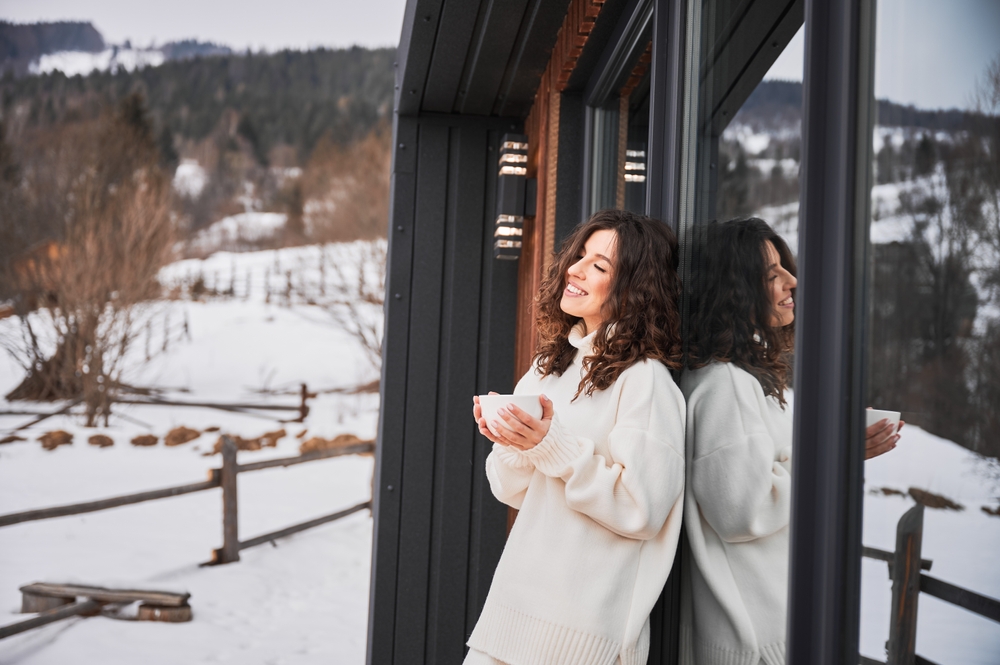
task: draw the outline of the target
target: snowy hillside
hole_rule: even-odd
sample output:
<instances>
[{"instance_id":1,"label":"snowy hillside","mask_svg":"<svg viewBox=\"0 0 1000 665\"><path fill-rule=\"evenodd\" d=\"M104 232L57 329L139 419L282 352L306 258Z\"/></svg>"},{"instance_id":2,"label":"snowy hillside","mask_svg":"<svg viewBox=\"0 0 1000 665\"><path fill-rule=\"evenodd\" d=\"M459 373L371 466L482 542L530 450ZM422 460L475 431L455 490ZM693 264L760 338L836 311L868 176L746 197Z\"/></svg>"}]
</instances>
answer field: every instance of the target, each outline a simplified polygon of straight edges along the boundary
<instances>
[{"instance_id":1,"label":"snowy hillside","mask_svg":"<svg viewBox=\"0 0 1000 665\"><path fill-rule=\"evenodd\" d=\"M151 326L133 352L153 359L126 379L136 385L164 387L163 398L184 401L246 401L296 404L300 382L319 393L304 424L276 422L272 414L244 414L195 407L117 406L109 427L83 428L79 416L58 416L19 433L28 440L0 446L0 514L201 481L221 460L209 454L219 433L209 432L182 446L133 447L128 441L142 433L162 437L171 427L211 428L251 438L283 426L288 434L273 448L239 453L241 462L296 455L303 438L351 433L365 439L375 437L379 395L352 390L379 377L364 347L323 308L305 302L337 293L340 280L356 280L358 264L372 246L354 244L239 254L217 254L205 261L185 261L166 267L160 278L175 297L153 304ZM362 663L365 649L371 528L368 511L241 553L242 562L218 567L198 568L221 543L221 497L216 490L83 515L0 528L0 625L19 621L20 586L35 581L72 581L192 592L193 622L182 624L128 622L101 617L62 622L0 641L0 662L32 665L69 662L136 663ZM373 465L371 456L350 456L240 475L239 535L244 539L346 508L369 498ZM74 443L46 452L35 439L54 428L73 433ZM20 382L21 371L4 355L0 357L0 394ZM0 402L0 410L53 410L59 406ZM31 418L0 415L0 431L6 432ZM99 432L115 440L109 449L88 445L86 439ZM0 335L14 335L12 319L0 320ZM200 279L205 288L195 301L189 288ZM288 289L288 274L295 272L293 290ZM378 320L373 304L367 314Z\"/></svg>"},{"instance_id":2,"label":"snowy hillside","mask_svg":"<svg viewBox=\"0 0 1000 665\"><path fill-rule=\"evenodd\" d=\"M34 74L47 74L59 70L67 76L86 75L95 70L102 71L115 71L119 69L129 71L146 66L157 66L166 61L163 52L157 49L138 49L113 47L97 53L78 51L63 51L43 55L29 66L29 73Z\"/></svg>"}]
</instances>

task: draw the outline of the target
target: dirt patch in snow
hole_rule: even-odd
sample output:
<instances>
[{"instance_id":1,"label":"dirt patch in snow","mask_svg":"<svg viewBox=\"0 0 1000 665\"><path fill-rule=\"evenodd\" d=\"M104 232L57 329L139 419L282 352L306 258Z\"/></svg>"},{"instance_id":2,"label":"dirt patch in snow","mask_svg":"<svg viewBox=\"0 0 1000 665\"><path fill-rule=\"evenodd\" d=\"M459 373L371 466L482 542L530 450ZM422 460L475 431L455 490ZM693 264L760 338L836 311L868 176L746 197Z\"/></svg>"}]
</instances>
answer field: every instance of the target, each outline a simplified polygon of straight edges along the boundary
<instances>
[{"instance_id":1,"label":"dirt patch in snow","mask_svg":"<svg viewBox=\"0 0 1000 665\"><path fill-rule=\"evenodd\" d=\"M170 430L165 437L164 440L166 446L177 446L191 441L201 436L200 431L190 428L180 426Z\"/></svg>"},{"instance_id":2,"label":"dirt patch in snow","mask_svg":"<svg viewBox=\"0 0 1000 665\"><path fill-rule=\"evenodd\" d=\"M265 447L276 447L278 440L288 435L284 429L280 429L272 432L267 432L256 438L246 438L236 435L228 435L234 442L237 446L237 450L244 451L255 451L260 450ZM223 436L219 437L211 451L204 454L207 456L221 453L223 445Z\"/></svg>"},{"instance_id":3,"label":"dirt patch in snow","mask_svg":"<svg viewBox=\"0 0 1000 665\"><path fill-rule=\"evenodd\" d=\"M63 430L54 430L44 433L39 439L44 449L49 450L53 450L59 446L64 445L70 445L73 439L73 435Z\"/></svg>"},{"instance_id":4,"label":"dirt patch in snow","mask_svg":"<svg viewBox=\"0 0 1000 665\"><path fill-rule=\"evenodd\" d=\"M966 507L957 503L942 495L937 494L911 486L908 491L910 496L917 502L929 508L963 511Z\"/></svg>"},{"instance_id":5,"label":"dirt patch in snow","mask_svg":"<svg viewBox=\"0 0 1000 665\"><path fill-rule=\"evenodd\" d=\"M103 448L113 446L115 442L109 436L101 434L96 434L88 437L88 443L91 445Z\"/></svg>"},{"instance_id":6,"label":"dirt patch in snow","mask_svg":"<svg viewBox=\"0 0 1000 665\"><path fill-rule=\"evenodd\" d=\"M361 443L371 443L371 441L365 441L353 434L342 434L332 439L327 439L320 437L312 437L302 443L299 448L300 453L304 454L317 451L341 448Z\"/></svg>"}]
</instances>

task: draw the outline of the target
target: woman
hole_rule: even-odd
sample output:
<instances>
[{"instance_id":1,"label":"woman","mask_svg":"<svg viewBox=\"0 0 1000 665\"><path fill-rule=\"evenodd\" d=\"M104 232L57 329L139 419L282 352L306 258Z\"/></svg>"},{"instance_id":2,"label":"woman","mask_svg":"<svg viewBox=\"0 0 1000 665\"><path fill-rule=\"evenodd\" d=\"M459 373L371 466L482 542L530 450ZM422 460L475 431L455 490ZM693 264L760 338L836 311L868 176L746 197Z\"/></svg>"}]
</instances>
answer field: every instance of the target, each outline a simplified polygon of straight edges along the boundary
<instances>
[{"instance_id":1,"label":"woman","mask_svg":"<svg viewBox=\"0 0 1000 665\"><path fill-rule=\"evenodd\" d=\"M492 491L499 500L520 511L499 562L485 606L468 643L471 648L465 664L639 665L646 662L649 645L648 616L670 570L680 528L683 491L683 399L669 371L680 367L676 238L665 224L624 211L606 209L573 231L552 263L537 300L538 347L532 369L519 381L514 394L540 394L543 415L539 420L512 405L499 414L510 430L497 421L486 423L476 399L474 414L481 433L495 444L485 467Z\"/></svg>"},{"instance_id":2,"label":"woman","mask_svg":"<svg viewBox=\"0 0 1000 665\"><path fill-rule=\"evenodd\" d=\"M794 259L784 240L762 220L754 218L700 226L694 245L688 363L681 384L687 403L687 540L694 565L684 587L686 610L682 624L682 662L703 665L775 665L784 663L791 479L792 411L787 399L794 334L796 271ZM899 437L883 420L867 430L867 457L892 449Z\"/></svg>"}]
</instances>

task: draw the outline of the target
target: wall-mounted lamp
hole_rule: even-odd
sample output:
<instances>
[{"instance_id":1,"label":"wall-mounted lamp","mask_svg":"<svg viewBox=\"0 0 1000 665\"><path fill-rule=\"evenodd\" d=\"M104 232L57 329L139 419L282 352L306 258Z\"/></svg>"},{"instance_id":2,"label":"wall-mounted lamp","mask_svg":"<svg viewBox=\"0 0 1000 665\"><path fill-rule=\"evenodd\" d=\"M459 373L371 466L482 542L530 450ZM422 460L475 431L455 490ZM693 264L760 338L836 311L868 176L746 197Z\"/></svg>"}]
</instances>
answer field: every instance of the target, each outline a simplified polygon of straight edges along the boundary
<instances>
[{"instance_id":1,"label":"wall-mounted lamp","mask_svg":"<svg viewBox=\"0 0 1000 665\"><path fill-rule=\"evenodd\" d=\"M630 149L626 149L626 157L624 179L626 183L644 183L646 179L646 163L645 165L646 154L645 149Z\"/></svg>"},{"instance_id":2,"label":"wall-mounted lamp","mask_svg":"<svg viewBox=\"0 0 1000 665\"><path fill-rule=\"evenodd\" d=\"M527 136L519 134L503 134L499 162L497 194L497 212L494 234L494 258L506 260L517 260L520 256L522 247L523 225L525 213L528 149ZM533 199L530 206L534 207Z\"/></svg>"},{"instance_id":3,"label":"wall-mounted lamp","mask_svg":"<svg viewBox=\"0 0 1000 665\"><path fill-rule=\"evenodd\" d=\"M626 143L626 150L623 177L624 181L624 207L630 211L639 212L644 212L646 207L646 143L637 141Z\"/></svg>"}]
</instances>

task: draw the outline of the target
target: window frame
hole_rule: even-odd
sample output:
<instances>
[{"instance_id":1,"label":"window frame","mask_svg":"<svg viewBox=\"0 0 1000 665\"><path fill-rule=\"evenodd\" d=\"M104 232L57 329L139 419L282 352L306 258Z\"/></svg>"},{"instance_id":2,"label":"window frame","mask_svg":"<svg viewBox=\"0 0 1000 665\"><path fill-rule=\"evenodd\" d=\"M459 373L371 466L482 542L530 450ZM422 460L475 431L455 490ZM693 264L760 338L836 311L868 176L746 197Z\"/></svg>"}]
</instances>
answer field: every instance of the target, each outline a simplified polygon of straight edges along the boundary
<instances>
[{"instance_id":1,"label":"window frame","mask_svg":"<svg viewBox=\"0 0 1000 665\"><path fill-rule=\"evenodd\" d=\"M857 663L860 609L861 527L863 498L866 295L866 262L869 219L871 126L873 109L874 0L807 0L805 8L805 47L799 245L798 306L796 330L795 396L788 618L786 655L788 664L845 665Z\"/></svg>"}]
</instances>

